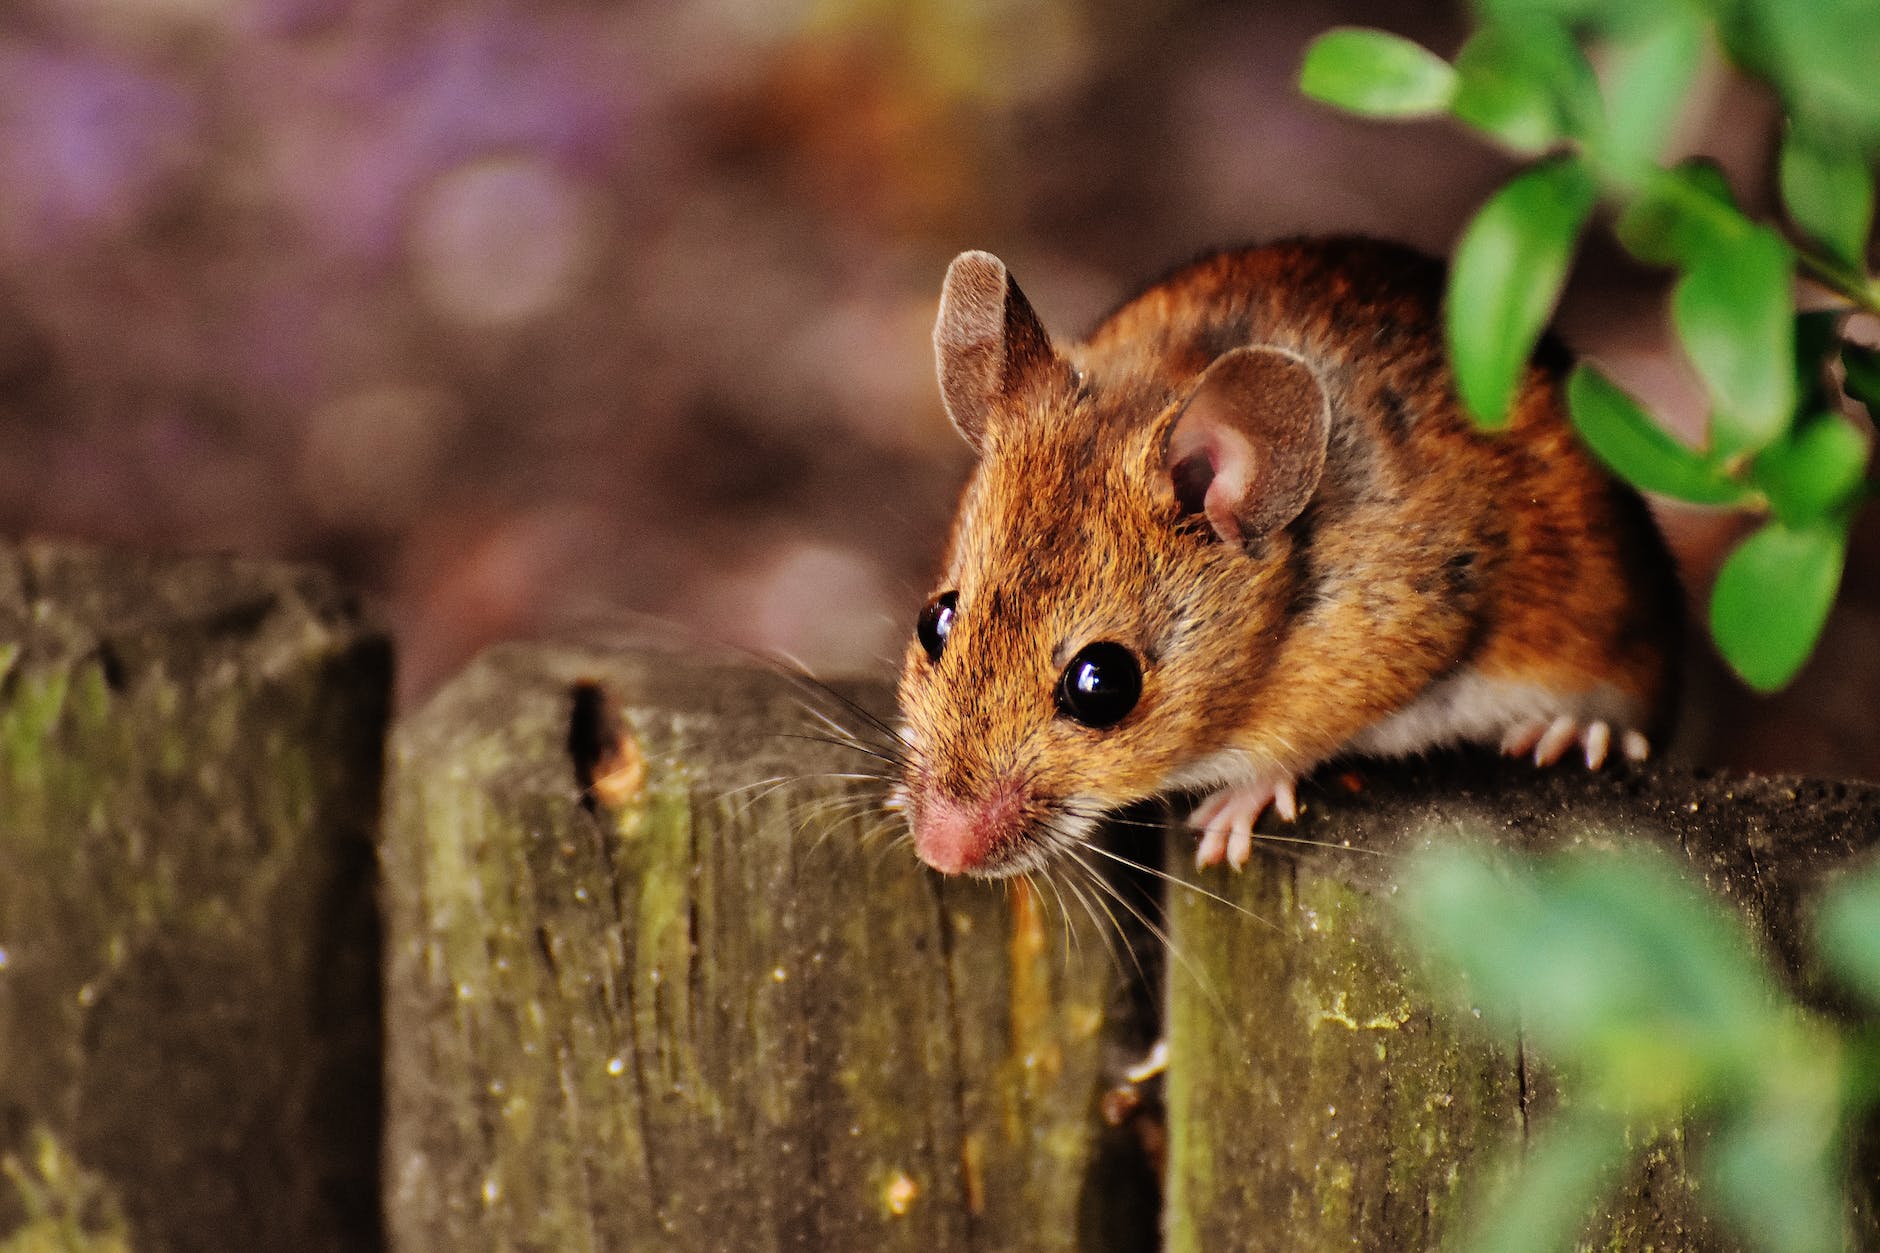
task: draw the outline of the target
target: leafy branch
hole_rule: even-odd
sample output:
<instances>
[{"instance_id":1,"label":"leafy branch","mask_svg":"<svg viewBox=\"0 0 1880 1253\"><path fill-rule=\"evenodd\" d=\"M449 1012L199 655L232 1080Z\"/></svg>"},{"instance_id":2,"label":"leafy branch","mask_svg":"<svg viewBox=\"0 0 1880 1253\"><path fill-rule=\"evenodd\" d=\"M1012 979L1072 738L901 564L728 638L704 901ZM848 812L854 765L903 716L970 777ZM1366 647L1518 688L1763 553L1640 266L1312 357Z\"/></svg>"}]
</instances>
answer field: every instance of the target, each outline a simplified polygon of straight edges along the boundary
<instances>
[{"instance_id":1,"label":"leafy branch","mask_svg":"<svg viewBox=\"0 0 1880 1253\"><path fill-rule=\"evenodd\" d=\"M1872 163L1880 138L1880 5L1849 0L1475 0L1478 28L1450 63L1412 42L1380 31L1350 28L1326 32L1307 50L1300 81L1305 94L1366 116L1401 119L1448 115L1533 162L1489 199L1465 229L1455 249L1444 321L1460 400L1483 428L1503 427L1535 344L1558 301L1580 237L1601 201L1616 209L1615 235L1635 258L1677 271L1670 299L1672 324L1710 399L1709 438L1696 449L1669 436L1630 395L1590 364L1577 367L1566 388L1571 420L1594 453L1635 486L1691 502L1753 510L1763 521L1724 561L1711 596L1711 631L1725 660L1752 686L1769 691L1787 684L1812 652L1839 587L1852 518L1868 497L1873 428L1848 416L1848 399L1880 414L1880 354L1845 338L1850 313L1880 313L1880 285L1865 264L1875 199ZM1793 231L1747 217L1715 164L1697 158L1666 166L1659 161L1709 46L1770 87L1786 112L1777 182ZM1798 276L1820 288L1836 307L1799 313L1794 296Z\"/></svg>"},{"instance_id":2,"label":"leafy branch","mask_svg":"<svg viewBox=\"0 0 1880 1253\"><path fill-rule=\"evenodd\" d=\"M1641 846L1614 853L1578 851L1522 863L1461 845L1421 854L1404 885L1404 918L1437 980L1479 1009L1484 1025L1508 1043L1536 1049L1562 1071L1568 1101L1536 1136L1517 1177L1504 1182L1466 1234L1464 1249L1567 1248L1644 1134L1688 1120L1709 1130L1697 1162L1708 1205L1756 1247L1778 1253L1832 1253L1842 1248L1850 1132L1880 1099L1880 931L1880 865L1844 879L1816 903L1814 937L1822 964L1865 1002L1871 1016L1853 1027L1829 1022L1788 997L1735 914L1693 884L1664 854Z\"/></svg>"}]
</instances>

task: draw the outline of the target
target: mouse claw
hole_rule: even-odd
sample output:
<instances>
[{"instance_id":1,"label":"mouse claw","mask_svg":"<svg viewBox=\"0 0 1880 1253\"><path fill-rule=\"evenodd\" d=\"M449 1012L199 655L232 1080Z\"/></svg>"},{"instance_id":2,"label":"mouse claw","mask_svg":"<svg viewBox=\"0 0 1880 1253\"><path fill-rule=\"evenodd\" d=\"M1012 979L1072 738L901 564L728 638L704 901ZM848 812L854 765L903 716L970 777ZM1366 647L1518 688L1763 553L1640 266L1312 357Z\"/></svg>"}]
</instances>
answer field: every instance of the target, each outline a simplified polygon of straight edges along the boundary
<instances>
[{"instance_id":1,"label":"mouse claw","mask_svg":"<svg viewBox=\"0 0 1880 1253\"><path fill-rule=\"evenodd\" d=\"M1584 753L1584 759L1589 770L1596 770L1604 763L1610 747L1611 739L1611 730L1609 724L1602 720L1596 720L1587 726L1580 738Z\"/></svg>"},{"instance_id":2,"label":"mouse claw","mask_svg":"<svg viewBox=\"0 0 1880 1253\"><path fill-rule=\"evenodd\" d=\"M1220 863L1225 859L1227 851L1227 832L1224 827L1211 825L1202 829L1202 833L1196 849L1195 862L1197 871Z\"/></svg>"},{"instance_id":3,"label":"mouse claw","mask_svg":"<svg viewBox=\"0 0 1880 1253\"><path fill-rule=\"evenodd\" d=\"M1643 733L1630 729L1616 733L1612 724L1602 718L1583 723L1571 715L1561 715L1551 719L1538 719L1515 724L1505 732L1500 747L1503 754L1515 757L1531 756L1535 766L1548 767L1561 760L1569 749L1577 744L1588 769L1597 770L1610 760L1615 744L1621 756L1631 763L1643 762L1650 753L1650 746Z\"/></svg>"},{"instance_id":4,"label":"mouse claw","mask_svg":"<svg viewBox=\"0 0 1880 1253\"><path fill-rule=\"evenodd\" d=\"M1281 819L1291 823L1297 819L1298 809L1294 781L1286 780L1275 785L1273 806Z\"/></svg>"},{"instance_id":5,"label":"mouse claw","mask_svg":"<svg viewBox=\"0 0 1880 1253\"><path fill-rule=\"evenodd\" d=\"M1534 748L1533 757L1536 766L1545 767L1553 765L1577 739L1579 730L1576 720L1565 714L1552 720Z\"/></svg>"},{"instance_id":6,"label":"mouse claw","mask_svg":"<svg viewBox=\"0 0 1880 1253\"><path fill-rule=\"evenodd\" d=\"M1236 870L1243 869L1250 859L1256 837L1253 828L1269 805L1283 820L1294 821L1298 815L1298 805L1294 778L1283 778L1270 782L1257 782L1223 790L1207 797L1197 804L1189 819L1190 824L1202 832L1196 851L1197 870L1224 863Z\"/></svg>"},{"instance_id":7,"label":"mouse claw","mask_svg":"<svg viewBox=\"0 0 1880 1253\"><path fill-rule=\"evenodd\" d=\"M1233 816L1232 827L1227 844L1226 857L1227 863L1236 871L1242 871L1251 857L1253 842L1252 826L1259 812L1249 813L1242 809Z\"/></svg>"}]
</instances>

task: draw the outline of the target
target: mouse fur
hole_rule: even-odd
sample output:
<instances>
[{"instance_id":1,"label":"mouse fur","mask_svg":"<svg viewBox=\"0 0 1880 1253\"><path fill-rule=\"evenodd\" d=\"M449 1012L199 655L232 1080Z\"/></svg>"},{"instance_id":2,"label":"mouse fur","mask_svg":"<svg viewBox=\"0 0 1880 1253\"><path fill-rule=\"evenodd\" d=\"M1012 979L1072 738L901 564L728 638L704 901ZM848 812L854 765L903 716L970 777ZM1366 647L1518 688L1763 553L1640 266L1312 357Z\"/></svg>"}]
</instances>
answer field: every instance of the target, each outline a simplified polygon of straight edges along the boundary
<instances>
[{"instance_id":1,"label":"mouse fur","mask_svg":"<svg viewBox=\"0 0 1880 1253\"><path fill-rule=\"evenodd\" d=\"M1199 861L1245 863L1253 824L1268 805L1291 817L1294 780L1339 753L1397 755L1474 742L1551 761L1575 746L1595 765L1612 749L1637 758L1668 729L1681 605L1671 560L1642 500L1593 461L1571 432L1563 407L1566 355L1550 337L1529 366L1504 432L1482 433L1461 410L1443 348L1441 264L1406 247L1358 238L1304 239L1212 254L1176 270L1115 309L1083 341L1055 346L1004 265L985 253L964 253L949 272L935 334L943 400L978 461L960 503L938 588L956 596L942 652L910 644L899 690L908 763L900 792L921 857L942 872L1004 875L1037 868L1080 845L1102 813L1161 793L1198 790ZM1065 716L1056 695L1066 665L1087 643L1120 642L1140 660L1141 696L1118 724L1098 729Z\"/></svg>"}]
</instances>

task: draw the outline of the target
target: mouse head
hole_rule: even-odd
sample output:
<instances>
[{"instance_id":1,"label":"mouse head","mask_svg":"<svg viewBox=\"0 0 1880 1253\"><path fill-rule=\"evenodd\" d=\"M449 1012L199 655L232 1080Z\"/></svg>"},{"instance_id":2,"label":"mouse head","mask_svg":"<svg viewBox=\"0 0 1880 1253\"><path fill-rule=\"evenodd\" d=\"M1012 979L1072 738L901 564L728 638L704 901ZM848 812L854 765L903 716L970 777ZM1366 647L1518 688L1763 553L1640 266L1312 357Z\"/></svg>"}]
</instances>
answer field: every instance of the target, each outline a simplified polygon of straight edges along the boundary
<instances>
[{"instance_id":1,"label":"mouse head","mask_svg":"<svg viewBox=\"0 0 1880 1253\"><path fill-rule=\"evenodd\" d=\"M942 872L999 875L1023 872L1079 846L1099 814L1174 786L1201 783L1243 726L1289 615L1288 528L1311 501L1323 471L1329 422L1325 393L1305 361L1278 348L1244 347L1173 370L1125 357L1059 353L1004 265L987 253L968 252L949 268L934 336L941 388L948 415L979 458L957 516L940 590L920 613L900 687L908 763L903 796L920 857Z\"/></svg>"}]
</instances>

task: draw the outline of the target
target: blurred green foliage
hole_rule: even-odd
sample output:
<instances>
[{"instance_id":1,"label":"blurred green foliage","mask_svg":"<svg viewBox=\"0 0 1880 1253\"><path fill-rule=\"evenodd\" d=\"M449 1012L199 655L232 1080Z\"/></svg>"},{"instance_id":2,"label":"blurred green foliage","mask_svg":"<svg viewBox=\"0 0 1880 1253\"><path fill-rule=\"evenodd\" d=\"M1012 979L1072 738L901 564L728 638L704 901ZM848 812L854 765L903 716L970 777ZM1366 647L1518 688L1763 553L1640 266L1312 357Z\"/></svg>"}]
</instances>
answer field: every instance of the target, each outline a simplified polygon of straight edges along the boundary
<instances>
[{"instance_id":1,"label":"blurred green foliage","mask_svg":"<svg viewBox=\"0 0 1880 1253\"><path fill-rule=\"evenodd\" d=\"M1308 49L1300 85L1311 96L1372 117L1452 116L1535 163L1494 194L1463 232L1452 267L1445 322L1460 398L1482 426L1501 426L1598 200L1614 205L1618 241L1641 261L1674 269L1671 322L1711 401L1710 437L1701 449L1676 441L1615 383L1585 364L1568 379L1567 400L1575 426L1598 457L1639 487L1696 503L1755 509L1765 520L1725 559L1712 593L1711 628L1722 654L1746 681L1766 691L1785 685L1807 659L1838 590L1852 515L1870 494L1871 431L1842 412L1848 399L1880 413L1880 355L1843 338L1848 315L1880 312L1880 287L1867 266L1880 121L1880 5L1853 0L1476 0L1477 30L1451 63L1382 31L1333 30ZM1534 1049L1561 1070L1567 1101L1467 1234L1467 1248L1567 1248L1631 1150L1632 1135L1689 1118L1709 1129L1701 1164L1710 1205L1756 1247L1790 1253L1843 1248L1848 1132L1880 1100L1880 1025L1831 1025L1784 994L1739 920L1687 880L1663 855L1640 850L1516 863L1455 847L1418 860L1405 890L1408 928L1435 971L1475 1005L1492 1030ZM1658 160L1711 46L1773 90L1786 116L1777 177L1788 229L1747 217L1714 164ZM1842 882L1819 904L1816 939L1820 963L1880 1010L1880 867ZM1797 312L1798 272L1835 297L1832 310Z\"/></svg>"},{"instance_id":2,"label":"blurred green foliage","mask_svg":"<svg viewBox=\"0 0 1880 1253\"><path fill-rule=\"evenodd\" d=\"M30 1135L31 1157L9 1153L0 1158L0 1174L16 1189L25 1222L0 1240L0 1253L129 1253L133 1244L118 1202L103 1179L80 1165L44 1127L34 1127Z\"/></svg>"},{"instance_id":3,"label":"blurred green foliage","mask_svg":"<svg viewBox=\"0 0 1880 1253\"><path fill-rule=\"evenodd\" d=\"M1461 1243L1470 1250L1569 1249L1600 1196L1644 1137L1682 1121L1708 1130L1698 1164L1707 1204L1754 1247L1780 1253L1842 1250L1850 1131L1880 1096L1880 1019L1852 1027L1831 1023L1788 997L1735 913L1694 885L1665 854L1641 847L1605 853L1582 850L1529 861L1504 859L1468 846L1451 846L1418 857L1404 886L1405 922L1437 981L1478 1009L1485 1025L1505 1041L1536 1051L1561 1073L1563 1106L1537 1133L1518 1172L1498 1189ZM1815 936L1821 964L1880 1009L1880 864L1842 880L1817 903Z\"/></svg>"},{"instance_id":4,"label":"blurred green foliage","mask_svg":"<svg viewBox=\"0 0 1880 1253\"><path fill-rule=\"evenodd\" d=\"M1866 264L1874 211L1873 161L1880 152L1880 8L1870 0L1474 0L1477 28L1451 63L1400 37L1364 28L1330 30L1308 48L1300 80L1306 95L1371 117L1406 118L1447 114L1534 163L1489 199L1461 235L1451 273L1445 326L1460 399L1483 427L1502 426L1534 345L1557 301L1579 238L1600 199L1616 207L1616 237L1638 259L1675 269L1671 322L1710 399L1710 437L1701 449L1675 442L1629 396L1589 365L1578 367L1567 390L1572 420L1595 453L1637 486L1686 500L1756 510L1765 520L1725 562L1710 604L1712 633L1725 659L1754 688L1785 686L1811 653L1838 590L1851 518L1870 494L1871 429L1848 422L1843 396L1880 411L1880 357L1842 338L1844 320L1857 311L1880 313L1880 286ZM1659 160L1710 47L1772 90L1785 112L1778 182L1789 229L1744 215L1717 167L1699 158L1665 167ZM1834 310L1798 314L1794 294L1798 272L1832 295Z\"/></svg>"}]
</instances>

